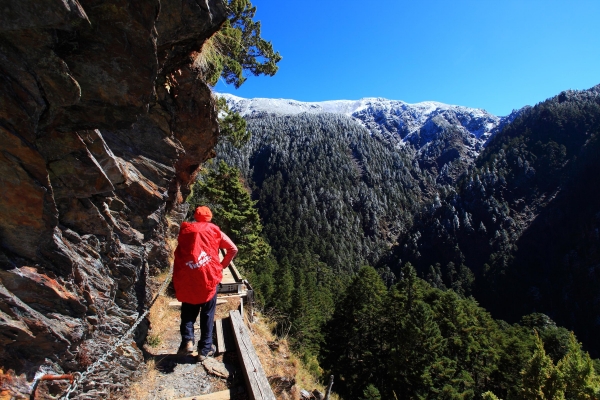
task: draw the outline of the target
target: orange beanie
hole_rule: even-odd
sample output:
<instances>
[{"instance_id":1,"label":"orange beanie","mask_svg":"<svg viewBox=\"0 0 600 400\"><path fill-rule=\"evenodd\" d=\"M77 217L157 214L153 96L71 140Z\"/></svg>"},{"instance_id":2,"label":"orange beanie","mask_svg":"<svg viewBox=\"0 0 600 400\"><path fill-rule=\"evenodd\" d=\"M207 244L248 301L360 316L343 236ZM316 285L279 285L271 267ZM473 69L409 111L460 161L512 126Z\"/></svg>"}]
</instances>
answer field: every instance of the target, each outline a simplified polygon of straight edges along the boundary
<instances>
[{"instance_id":1,"label":"orange beanie","mask_svg":"<svg viewBox=\"0 0 600 400\"><path fill-rule=\"evenodd\" d=\"M212 218L212 213L210 209L205 206L201 206L196 208L194 215L195 220L199 222L210 222Z\"/></svg>"}]
</instances>

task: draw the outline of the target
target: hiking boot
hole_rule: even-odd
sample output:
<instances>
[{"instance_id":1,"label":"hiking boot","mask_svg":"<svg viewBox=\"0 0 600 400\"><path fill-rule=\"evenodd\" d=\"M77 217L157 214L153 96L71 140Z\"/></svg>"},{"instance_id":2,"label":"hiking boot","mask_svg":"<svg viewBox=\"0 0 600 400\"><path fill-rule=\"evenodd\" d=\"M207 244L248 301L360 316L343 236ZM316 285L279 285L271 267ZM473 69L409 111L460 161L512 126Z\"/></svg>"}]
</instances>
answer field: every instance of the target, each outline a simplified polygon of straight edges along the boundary
<instances>
[{"instance_id":1,"label":"hiking boot","mask_svg":"<svg viewBox=\"0 0 600 400\"><path fill-rule=\"evenodd\" d=\"M181 355L189 355L193 353L194 347L194 342L190 340L186 341L182 341L177 353Z\"/></svg>"},{"instance_id":2,"label":"hiking boot","mask_svg":"<svg viewBox=\"0 0 600 400\"><path fill-rule=\"evenodd\" d=\"M198 361L202 362L206 360L208 358L213 357L216 352L216 347L213 343L213 345L211 345L211 350L205 355L199 353L198 356Z\"/></svg>"}]
</instances>

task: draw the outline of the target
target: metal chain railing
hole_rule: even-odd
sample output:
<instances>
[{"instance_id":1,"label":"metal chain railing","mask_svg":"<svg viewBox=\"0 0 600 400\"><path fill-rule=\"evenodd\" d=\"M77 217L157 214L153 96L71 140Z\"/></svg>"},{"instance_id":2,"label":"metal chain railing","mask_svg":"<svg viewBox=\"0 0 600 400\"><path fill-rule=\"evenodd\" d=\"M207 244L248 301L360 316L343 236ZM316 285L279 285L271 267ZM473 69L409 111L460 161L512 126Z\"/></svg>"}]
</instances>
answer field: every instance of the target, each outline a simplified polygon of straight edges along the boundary
<instances>
[{"instance_id":1,"label":"metal chain railing","mask_svg":"<svg viewBox=\"0 0 600 400\"><path fill-rule=\"evenodd\" d=\"M165 290L171 280L173 270L173 266L172 264L169 273L167 277L160 287L158 292L145 312L141 315L138 318L122 337L114 343L108 351L92 364L82 373L77 372L73 374L76 378L70 385L65 394L59 399L68 399L71 394L75 391L78 385L82 382L98 367L107 360L107 358L115 352L134 331L141 322L147 315L158 298Z\"/></svg>"}]
</instances>

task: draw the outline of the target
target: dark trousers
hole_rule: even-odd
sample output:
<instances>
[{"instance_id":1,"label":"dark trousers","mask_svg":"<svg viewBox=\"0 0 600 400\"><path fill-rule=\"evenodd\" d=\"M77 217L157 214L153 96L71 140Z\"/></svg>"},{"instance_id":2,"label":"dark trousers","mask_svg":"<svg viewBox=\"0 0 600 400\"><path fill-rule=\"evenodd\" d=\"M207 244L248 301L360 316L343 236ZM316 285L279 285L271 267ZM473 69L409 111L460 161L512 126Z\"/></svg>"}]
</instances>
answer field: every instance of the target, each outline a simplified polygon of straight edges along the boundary
<instances>
[{"instance_id":1,"label":"dark trousers","mask_svg":"<svg viewBox=\"0 0 600 400\"><path fill-rule=\"evenodd\" d=\"M198 354L207 355L212 349L212 342L214 317L216 306L217 294L215 293L214 298L203 304L196 304L182 303L181 308L181 321L180 330L183 342L195 340L194 333L194 324L200 311L200 340L198 343Z\"/></svg>"}]
</instances>

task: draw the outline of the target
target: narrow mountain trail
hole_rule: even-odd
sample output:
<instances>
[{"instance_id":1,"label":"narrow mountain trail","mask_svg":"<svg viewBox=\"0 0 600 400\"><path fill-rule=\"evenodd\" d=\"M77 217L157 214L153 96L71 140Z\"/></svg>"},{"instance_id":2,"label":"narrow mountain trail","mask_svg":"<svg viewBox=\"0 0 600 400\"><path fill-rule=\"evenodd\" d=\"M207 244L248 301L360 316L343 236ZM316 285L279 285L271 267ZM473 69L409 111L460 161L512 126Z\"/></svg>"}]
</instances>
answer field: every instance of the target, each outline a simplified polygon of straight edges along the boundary
<instances>
[{"instance_id":1,"label":"narrow mountain trail","mask_svg":"<svg viewBox=\"0 0 600 400\"><path fill-rule=\"evenodd\" d=\"M157 314L160 319L153 322L147 342L143 349L146 361L144 368L143 378L132 385L131 392L124 398L140 400L158 400L191 399L195 398L201 400L203 395L230 390L231 399L240 400L248 399L242 371L235 352L230 352L219 354L203 363L197 361L197 352L190 355L181 355L177 354L181 339L179 331L180 320L179 307L173 305L177 300L165 295L157 306ZM239 298L231 298L218 304L215 319L226 318L230 310L238 308L240 302ZM196 341L200 335L200 330L197 321L195 327Z\"/></svg>"}]
</instances>

